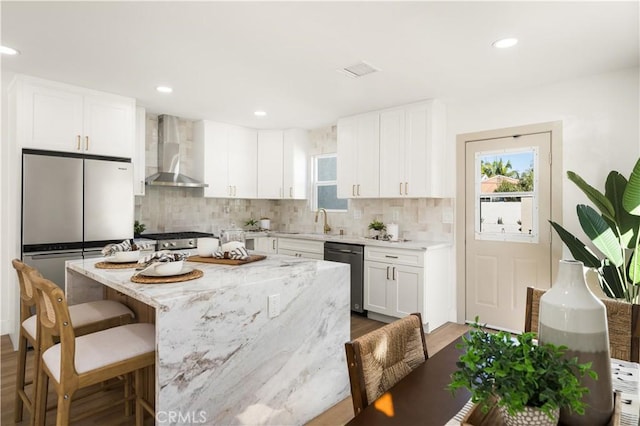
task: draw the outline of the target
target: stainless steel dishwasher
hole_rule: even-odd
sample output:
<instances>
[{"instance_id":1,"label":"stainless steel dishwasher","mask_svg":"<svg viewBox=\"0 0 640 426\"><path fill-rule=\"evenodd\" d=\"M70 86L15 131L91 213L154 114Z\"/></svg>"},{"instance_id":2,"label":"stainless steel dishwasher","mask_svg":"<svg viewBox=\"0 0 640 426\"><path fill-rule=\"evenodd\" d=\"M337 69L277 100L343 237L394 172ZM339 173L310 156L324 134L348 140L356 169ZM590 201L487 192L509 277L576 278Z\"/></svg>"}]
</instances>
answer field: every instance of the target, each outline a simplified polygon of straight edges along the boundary
<instances>
[{"instance_id":1,"label":"stainless steel dishwasher","mask_svg":"<svg viewBox=\"0 0 640 426\"><path fill-rule=\"evenodd\" d=\"M350 282L351 290L351 310L360 313L366 313L363 308L364 296L364 279L363 275L364 269L364 246L362 245L329 242L325 242L324 247L324 260L349 264L351 267L351 278Z\"/></svg>"}]
</instances>

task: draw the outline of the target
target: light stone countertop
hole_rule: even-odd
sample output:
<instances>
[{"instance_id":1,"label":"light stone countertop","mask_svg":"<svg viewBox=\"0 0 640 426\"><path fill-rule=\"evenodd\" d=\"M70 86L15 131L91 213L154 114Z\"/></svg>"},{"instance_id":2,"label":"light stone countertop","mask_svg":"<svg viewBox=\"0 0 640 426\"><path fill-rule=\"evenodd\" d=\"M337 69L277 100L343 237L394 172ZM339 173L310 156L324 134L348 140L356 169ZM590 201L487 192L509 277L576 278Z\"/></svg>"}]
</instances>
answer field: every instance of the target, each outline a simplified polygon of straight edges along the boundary
<instances>
[{"instance_id":1,"label":"light stone countertop","mask_svg":"<svg viewBox=\"0 0 640 426\"><path fill-rule=\"evenodd\" d=\"M430 250L444 248L453 246L451 242L435 241L421 241L417 240L399 241L395 242L391 241L378 240L370 238L356 236L312 233L292 233L273 231L267 231L265 232L246 232L245 236L247 239L263 237L272 237L335 242L351 244L358 244L366 246L372 246L394 248L416 250Z\"/></svg>"}]
</instances>

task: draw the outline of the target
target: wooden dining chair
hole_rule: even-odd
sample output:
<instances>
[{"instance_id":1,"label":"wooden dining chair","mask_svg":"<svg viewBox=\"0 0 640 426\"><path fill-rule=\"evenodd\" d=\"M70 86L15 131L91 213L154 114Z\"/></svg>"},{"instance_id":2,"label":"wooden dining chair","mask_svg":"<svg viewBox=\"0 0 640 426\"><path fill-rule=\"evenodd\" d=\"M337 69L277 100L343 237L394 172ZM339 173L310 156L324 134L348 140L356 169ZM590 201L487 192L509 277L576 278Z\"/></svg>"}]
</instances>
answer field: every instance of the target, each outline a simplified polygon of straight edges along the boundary
<instances>
[{"instance_id":1,"label":"wooden dining chair","mask_svg":"<svg viewBox=\"0 0 640 426\"><path fill-rule=\"evenodd\" d=\"M421 316L418 312L396 321L395 321L345 344L346 353L354 411L356 415L414 369L428 359L428 355Z\"/></svg>"},{"instance_id":2,"label":"wooden dining chair","mask_svg":"<svg viewBox=\"0 0 640 426\"><path fill-rule=\"evenodd\" d=\"M640 305L630 303L608 298L600 298L606 308L610 347L610 356L617 359L636 362L640 362ZM529 286L527 290L525 319L524 332L532 331L538 333L539 317L540 299L547 290L537 289Z\"/></svg>"},{"instance_id":3,"label":"wooden dining chair","mask_svg":"<svg viewBox=\"0 0 640 426\"><path fill-rule=\"evenodd\" d=\"M153 415L153 407L141 398L141 384L142 370L155 364L155 325L147 323L135 323L123 325L76 337L73 321L63 291L57 285L34 272L27 274L36 291L38 307L37 315L40 326L41 355L38 372L34 408L36 425L44 425L49 380L52 380L57 396L56 425L68 425L70 421L70 406L75 392L79 389L134 372L136 424L142 426L144 418L144 409ZM93 410L78 417L85 417L101 410ZM59 338L59 343L54 342L55 338Z\"/></svg>"},{"instance_id":4,"label":"wooden dining chair","mask_svg":"<svg viewBox=\"0 0 640 426\"><path fill-rule=\"evenodd\" d=\"M35 383L26 380L26 365L28 344L33 347L33 377L37 377L38 363L40 355L40 348L37 317L31 311L36 308L36 295L29 275L41 276L41 274L35 269L15 258L12 263L18 277L20 293L20 323L18 351L18 365L16 381L16 389L14 413L14 419L16 423L22 421L24 408L33 416L33 399L35 395L35 386L32 386L31 397L27 392L26 387ZM75 305L70 307L70 316L75 328L75 333L79 336L96 331L120 325L131 323L134 319L134 313L124 304L109 300L102 300Z\"/></svg>"}]
</instances>

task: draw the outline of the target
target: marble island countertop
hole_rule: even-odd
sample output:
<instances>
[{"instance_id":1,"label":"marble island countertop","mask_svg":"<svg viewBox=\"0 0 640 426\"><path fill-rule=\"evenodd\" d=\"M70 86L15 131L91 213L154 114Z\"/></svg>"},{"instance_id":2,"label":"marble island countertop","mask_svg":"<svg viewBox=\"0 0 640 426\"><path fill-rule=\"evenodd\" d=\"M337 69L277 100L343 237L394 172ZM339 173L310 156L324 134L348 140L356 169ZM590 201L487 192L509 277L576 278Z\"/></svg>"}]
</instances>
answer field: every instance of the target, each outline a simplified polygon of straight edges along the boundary
<instances>
[{"instance_id":1,"label":"marble island countertop","mask_svg":"<svg viewBox=\"0 0 640 426\"><path fill-rule=\"evenodd\" d=\"M116 295L117 300L132 299L152 307L156 330L155 413L183 413L177 422L167 420L167 416L156 418L156 424L188 425L190 413L204 424L237 425L295 425L304 424L348 396L349 384L344 355L344 343L350 339L350 278L348 265L311 259L270 254L266 259L237 266L189 262L184 263L202 270L205 276L194 280L168 284L139 284L130 281L135 269L99 269L94 265L105 258L67 261L66 294L70 304L100 299L113 293L104 290L106 286L126 296Z\"/></svg>"},{"instance_id":2,"label":"marble island countertop","mask_svg":"<svg viewBox=\"0 0 640 426\"><path fill-rule=\"evenodd\" d=\"M371 238L359 236L315 233L293 232L265 231L254 232L250 231L245 233L247 239L263 237L272 237L324 241L338 242L350 244L359 244L367 246L372 246L418 250L426 250L443 248L452 246L452 242L440 241L416 240L392 241L378 240Z\"/></svg>"},{"instance_id":3,"label":"marble island countertop","mask_svg":"<svg viewBox=\"0 0 640 426\"><path fill-rule=\"evenodd\" d=\"M205 275L201 278L183 282L160 284L141 284L132 282L131 277L136 272L135 268L119 269L96 269L95 264L104 260L104 258L96 258L80 260L68 261L66 266L69 270L83 274L94 280L156 308L169 308L180 299L189 298L201 293L209 293L219 291L227 287L235 287L255 284L270 280L310 275L314 275L318 270L333 268L332 263L310 259L279 255L269 255L266 259L241 265L228 265L185 261L184 266L192 268L202 270ZM190 255L195 254L195 250L182 250Z\"/></svg>"}]
</instances>

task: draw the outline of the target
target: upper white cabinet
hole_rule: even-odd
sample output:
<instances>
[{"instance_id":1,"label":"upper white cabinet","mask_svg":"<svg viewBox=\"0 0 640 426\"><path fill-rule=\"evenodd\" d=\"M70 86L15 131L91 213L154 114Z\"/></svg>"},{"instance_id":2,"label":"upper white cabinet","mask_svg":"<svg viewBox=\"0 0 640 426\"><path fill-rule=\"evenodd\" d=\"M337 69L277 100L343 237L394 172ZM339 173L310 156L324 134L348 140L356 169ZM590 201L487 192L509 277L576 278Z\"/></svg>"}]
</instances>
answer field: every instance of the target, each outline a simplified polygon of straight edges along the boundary
<instances>
[{"instance_id":1,"label":"upper white cabinet","mask_svg":"<svg viewBox=\"0 0 640 426\"><path fill-rule=\"evenodd\" d=\"M258 198L271 199L306 199L307 189L307 168L308 134L306 130L300 129L289 129L284 131L280 130L258 130Z\"/></svg>"},{"instance_id":2,"label":"upper white cabinet","mask_svg":"<svg viewBox=\"0 0 640 426\"><path fill-rule=\"evenodd\" d=\"M337 162L338 198L375 198L379 196L379 176L380 158L379 135L379 113L375 112L340 119L338 123Z\"/></svg>"},{"instance_id":3,"label":"upper white cabinet","mask_svg":"<svg viewBox=\"0 0 640 426\"><path fill-rule=\"evenodd\" d=\"M444 147L446 132L446 121L444 104L436 99L345 118L338 120L338 197L343 198L396 198L445 197Z\"/></svg>"},{"instance_id":4,"label":"upper white cabinet","mask_svg":"<svg viewBox=\"0 0 640 426\"><path fill-rule=\"evenodd\" d=\"M426 101L380 112L380 197L390 198L405 197L443 197L444 158L443 158L445 134L445 112L443 104L438 101Z\"/></svg>"},{"instance_id":5,"label":"upper white cabinet","mask_svg":"<svg viewBox=\"0 0 640 426\"><path fill-rule=\"evenodd\" d=\"M259 130L257 134L258 139L257 152L257 164L258 168L257 173L257 197L264 199L279 199L283 197L283 170L284 148L284 135L282 130Z\"/></svg>"},{"instance_id":6,"label":"upper white cabinet","mask_svg":"<svg viewBox=\"0 0 640 426\"><path fill-rule=\"evenodd\" d=\"M283 146L283 199L307 199L307 184L308 170L307 172L309 142L307 130L299 129L289 129L284 131Z\"/></svg>"},{"instance_id":7,"label":"upper white cabinet","mask_svg":"<svg viewBox=\"0 0 640 426\"><path fill-rule=\"evenodd\" d=\"M196 157L202 159L197 166L193 177L199 178L209 185L204 191L204 197L235 198L257 198L257 134L255 130L228 124L209 121L199 121L194 124L194 153Z\"/></svg>"},{"instance_id":8,"label":"upper white cabinet","mask_svg":"<svg viewBox=\"0 0 640 426\"><path fill-rule=\"evenodd\" d=\"M16 133L18 146L39 149L69 152L74 152L131 158L133 154L135 133L135 103L134 99L25 76L17 76L10 89L16 91L17 113L17 124Z\"/></svg>"},{"instance_id":9,"label":"upper white cabinet","mask_svg":"<svg viewBox=\"0 0 640 426\"><path fill-rule=\"evenodd\" d=\"M133 170L133 183L134 195L141 196L145 196L145 169L146 163L145 159L146 117L145 109L138 106L136 108L135 133L135 138L134 149L132 158Z\"/></svg>"}]
</instances>

